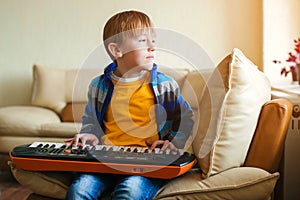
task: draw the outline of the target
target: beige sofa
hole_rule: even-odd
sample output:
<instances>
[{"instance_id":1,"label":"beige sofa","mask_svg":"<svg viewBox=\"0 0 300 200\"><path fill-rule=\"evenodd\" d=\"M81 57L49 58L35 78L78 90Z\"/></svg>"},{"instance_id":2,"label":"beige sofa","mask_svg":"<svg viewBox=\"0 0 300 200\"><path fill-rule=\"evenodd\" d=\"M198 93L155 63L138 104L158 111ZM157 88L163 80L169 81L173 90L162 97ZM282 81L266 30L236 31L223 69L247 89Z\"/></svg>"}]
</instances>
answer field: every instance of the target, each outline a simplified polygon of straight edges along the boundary
<instances>
[{"instance_id":1,"label":"beige sofa","mask_svg":"<svg viewBox=\"0 0 300 200\"><path fill-rule=\"evenodd\" d=\"M180 86L182 95L188 100L194 111L195 122L194 133L185 147L187 151L192 151L197 158L197 166L184 175L166 182L156 195L154 199L270 199L279 176L278 169L285 138L291 115L291 103L284 99L270 100L270 84L268 80L246 56L239 49L235 49L222 60L216 68L208 70L162 68L159 70L174 77ZM36 141L49 141L59 142L76 134L80 128L81 116L86 102L87 87L91 78L101 73L103 69L90 69L72 70L43 67L35 65L33 69L33 81L32 106L12 106L0 108L0 152L6 153L15 146ZM37 194L54 198L63 199L72 178L69 173L51 172L39 172L25 171L10 163L13 174L20 183L28 187ZM34 194L30 197L34 200Z\"/></svg>"}]
</instances>

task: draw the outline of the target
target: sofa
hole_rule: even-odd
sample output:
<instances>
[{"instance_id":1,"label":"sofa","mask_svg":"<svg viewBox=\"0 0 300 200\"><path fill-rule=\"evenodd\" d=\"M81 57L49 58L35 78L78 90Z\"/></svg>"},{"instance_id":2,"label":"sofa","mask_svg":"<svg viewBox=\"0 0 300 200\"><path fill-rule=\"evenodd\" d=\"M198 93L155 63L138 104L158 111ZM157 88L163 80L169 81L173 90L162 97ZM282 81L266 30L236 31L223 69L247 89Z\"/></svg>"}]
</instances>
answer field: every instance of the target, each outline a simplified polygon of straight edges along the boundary
<instances>
[{"instance_id":1,"label":"sofa","mask_svg":"<svg viewBox=\"0 0 300 200\"><path fill-rule=\"evenodd\" d=\"M286 99L271 99L271 88L269 80L246 56L241 50L234 48L216 67L208 69L180 68L171 68L163 67L158 70L173 77L177 82L185 99L189 102L194 112L195 123L192 136L188 140L184 149L194 154L198 163L184 175L166 181L154 198L158 200L179 199L268 199L274 198L274 188L280 177L279 166L286 136L292 113L292 103ZM88 85L92 78L102 73L103 69L70 69L47 67L39 65L33 65L33 76L31 105L23 106L9 106L0 108L0 149L1 153L7 153L16 145L29 144L36 141L63 142L63 139L72 137L79 132L81 119L87 100ZM21 169L12 162L9 163L12 173L19 183L31 189L34 193L27 199L38 199L42 197L47 197L53 199L63 199L68 187L72 180L73 172L51 172L29 171Z\"/></svg>"}]
</instances>

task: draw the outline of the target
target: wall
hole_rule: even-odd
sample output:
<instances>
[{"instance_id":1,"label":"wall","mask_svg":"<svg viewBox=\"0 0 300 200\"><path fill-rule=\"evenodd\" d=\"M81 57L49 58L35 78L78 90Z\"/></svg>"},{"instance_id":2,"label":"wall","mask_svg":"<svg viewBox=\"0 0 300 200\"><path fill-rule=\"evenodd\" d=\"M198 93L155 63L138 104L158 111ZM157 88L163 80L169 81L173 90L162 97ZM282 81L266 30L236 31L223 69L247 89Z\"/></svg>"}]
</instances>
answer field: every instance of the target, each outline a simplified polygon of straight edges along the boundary
<instances>
[{"instance_id":1,"label":"wall","mask_svg":"<svg viewBox=\"0 0 300 200\"><path fill-rule=\"evenodd\" d=\"M105 22L111 15L122 10L135 9L143 11L150 15L157 27L169 29L180 33L191 39L203 48L216 64L235 47L242 49L247 56L262 69L262 0L191 0L187 1L177 0L154 0L150 1L132 0L113 1L109 0L31 0L22 1L16 0L0 0L0 67L1 71L0 78L0 106L19 104L30 104L30 99L32 76L32 65L36 63L53 67L78 68L87 56L101 41L102 29Z\"/></svg>"},{"instance_id":2,"label":"wall","mask_svg":"<svg viewBox=\"0 0 300 200\"><path fill-rule=\"evenodd\" d=\"M292 79L290 74L286 77L280 75L282 65L276 65L271 61L278 60L285 61L288 57L288 52L292 51L294 47L293 44L293 40L300 37L300 0L264 0L263 5L263 11L264 9L263 18L263 60L264 72L269 78L273 84L277 84L290 83Z\"/></svg>"}]
</instances>

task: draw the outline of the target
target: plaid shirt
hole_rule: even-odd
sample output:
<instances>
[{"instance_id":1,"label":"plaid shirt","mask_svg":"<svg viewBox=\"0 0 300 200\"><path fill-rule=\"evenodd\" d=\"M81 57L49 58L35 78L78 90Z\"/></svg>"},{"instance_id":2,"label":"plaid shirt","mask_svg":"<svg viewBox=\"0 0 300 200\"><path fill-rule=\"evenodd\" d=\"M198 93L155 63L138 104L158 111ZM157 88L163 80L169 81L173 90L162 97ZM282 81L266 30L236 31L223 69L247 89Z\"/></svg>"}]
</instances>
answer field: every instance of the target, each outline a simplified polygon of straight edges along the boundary
<instances>
[{"instance_id":1,"label":"plaid shirt","mask_svg":"<svg viewBox=\"0 0 300 200\"><path fill-rule=\"evenodd\" d=\"M187 139L191 135L192 129L194 123L192 118L193 116L192 110L188 103L183 98L180 93L178 85L174 79L159 72L157 72L157 67L154 63L151 73L151 84L153 93L155 97L155 103L160 106L156 106L156 119L159 136L160 139L172 141L173 144L179 148L183 148ZM106 67L103 74L93 79L89 87L88 98L88 103L85 109L85 112L82 118L82 127L80 133L91 133L96 135L101 140L101 138L105 132L104 129L105 129L103 121L114 90L114 86L110 75L118 68L114 63L112 63Z\"/></svg>"}]
</instances>

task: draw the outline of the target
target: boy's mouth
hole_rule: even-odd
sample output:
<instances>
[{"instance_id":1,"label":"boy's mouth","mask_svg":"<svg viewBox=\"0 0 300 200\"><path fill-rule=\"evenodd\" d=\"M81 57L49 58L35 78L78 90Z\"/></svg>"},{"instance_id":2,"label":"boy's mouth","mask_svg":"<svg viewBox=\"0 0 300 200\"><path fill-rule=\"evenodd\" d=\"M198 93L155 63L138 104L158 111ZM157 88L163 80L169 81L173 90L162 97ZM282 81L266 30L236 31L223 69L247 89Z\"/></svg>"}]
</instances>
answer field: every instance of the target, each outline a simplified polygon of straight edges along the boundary
<instances>
[{"instance_id":1,"label":"boy's mouth","mask_svg":"<svg viewBox=\"0 0 300 200\"><path fill-rule=\"evenodd\" d=\"M154 56L152 55L148 56L147 55L146 59L154 59Z\"/></svg>"}]
</instances>

